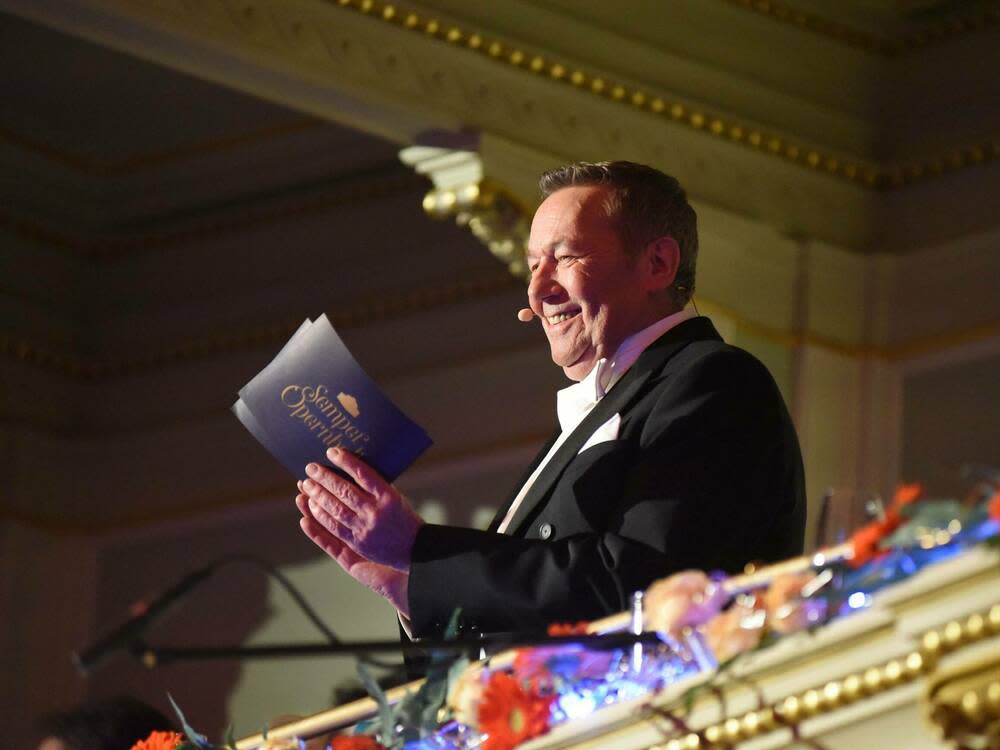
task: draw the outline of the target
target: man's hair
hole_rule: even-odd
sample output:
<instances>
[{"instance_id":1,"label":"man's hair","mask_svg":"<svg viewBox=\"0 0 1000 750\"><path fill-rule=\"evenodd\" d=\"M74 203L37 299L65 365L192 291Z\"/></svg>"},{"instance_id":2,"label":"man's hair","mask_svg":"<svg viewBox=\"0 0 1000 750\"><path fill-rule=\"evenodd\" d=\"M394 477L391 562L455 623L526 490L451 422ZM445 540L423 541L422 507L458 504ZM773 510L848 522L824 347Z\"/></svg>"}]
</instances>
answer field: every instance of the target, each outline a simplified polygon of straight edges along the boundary
<instances>
[{"instance_id":1,"label":"man's hair","mask_svg":"<svg viewBox=\"0 0 1000 750\"><path fill-rule=\"evenodd\" d=\"M686 193L676 179L651 167L627 161L597 162L576 162L545 172L538 182L544 198L566 187L595 185L608 187L609 195L604 205L608 217L613 223L627 253L635 256L653 240L665 236L673 238L680 248L680 262L670 294L673 301L681 307L687 304L695 288L695 274L698 246L696 213L687 201Z\"/></svg>"},{"instance_id":2,"label":"man's hair","mask_svg":"<svg viewBox=\"0 0 1000 750\"><path fill-rule=\"evenodd\" d=\"M42 737L52 737L60 740L75 750L129 750L137 741L146 739L153 731L175 731L173 723L157 710L138 700L126 696L82 706L43 718L38 724Z\"/></svg>"}]
</instances>

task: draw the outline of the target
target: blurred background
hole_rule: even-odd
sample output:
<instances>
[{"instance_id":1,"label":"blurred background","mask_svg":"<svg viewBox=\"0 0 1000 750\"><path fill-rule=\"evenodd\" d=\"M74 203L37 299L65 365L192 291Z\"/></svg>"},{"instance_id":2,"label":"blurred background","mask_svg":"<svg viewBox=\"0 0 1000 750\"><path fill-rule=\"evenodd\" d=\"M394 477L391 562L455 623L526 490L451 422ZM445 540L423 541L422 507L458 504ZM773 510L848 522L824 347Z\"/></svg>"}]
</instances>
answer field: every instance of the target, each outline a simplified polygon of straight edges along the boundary
<instances>
[{"instance_id":1,"label":"blurred background","mask_svg":"<svg viewBox=\"0 0 1000 750\"><path fill-rule=\"evenodd\" d=\"M127 618L131 604L224 555L251 554L279 566L342 638L394 638L397 624L389 607L359 588L299 534L293 482L228 412L239 388L265 365L304 318L327 312L366 370L436 441L398 483L428 520L483 527L555 424L553 393L565 383L538 328L514 320L525 296L519 255L543 170L570 160L632 159L678 176L699 213L701 241L696 302L729 341L757 353L779 381L800 433L811 505L810 544L830 543L863 520L863 504L905 480L923 480L933 495L962 496L970 467L1000 466L1000 294L1000 3L935 0L685 0L609 3L599 0L434 0L397 6L364 0L0 0L0 693L5 747L33 747L35 718L84 700L129 692L166 711L168 689L200 730L215 738L231 723L239 736L256 732L273 716L321 711L354 676L353 662L342 659L184 663L148 670L122 653L84 679L69 655ZM254 566L222 567L147 636L154 645L234 645L322 639L285 593ZM830 497L828 523L817 529L822 497Z\"/></svg>"}]
</instances>

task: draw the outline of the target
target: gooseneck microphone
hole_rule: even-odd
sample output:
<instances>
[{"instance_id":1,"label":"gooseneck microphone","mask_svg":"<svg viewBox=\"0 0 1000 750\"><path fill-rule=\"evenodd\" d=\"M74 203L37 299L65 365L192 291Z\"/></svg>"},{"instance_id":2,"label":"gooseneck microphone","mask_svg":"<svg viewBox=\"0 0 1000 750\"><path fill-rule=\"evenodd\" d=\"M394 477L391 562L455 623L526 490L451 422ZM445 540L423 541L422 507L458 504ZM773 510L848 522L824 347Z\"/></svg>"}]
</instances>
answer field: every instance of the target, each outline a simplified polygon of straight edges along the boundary
<instances>
[{"instance_id":1,"label":"gooseneck microphone","mask_svg":"<svg viewBox=\"0 0 1000 750\"><path fill-rule=\"evenodd\" d=\"M150 602L139 600L129 608L135 614L120 626L81 651L73 653L72 658L81 674L85 675L101 664L114 653L132 648L154 622L164 615L169 608L214 572L218 564L214 563L189 574Z\"/></svg>"},{"instance_id":2,"label":"gooseneck microphone","mask_svg":"<svg viewBox=\"0 0 1000 750\"><path fill-rule=\"evenodd\" d=\"M529 308L521 308L517 313L517 319L522 322L530 322L535 316L534 312Z\"/></svg>"}]
</instances>

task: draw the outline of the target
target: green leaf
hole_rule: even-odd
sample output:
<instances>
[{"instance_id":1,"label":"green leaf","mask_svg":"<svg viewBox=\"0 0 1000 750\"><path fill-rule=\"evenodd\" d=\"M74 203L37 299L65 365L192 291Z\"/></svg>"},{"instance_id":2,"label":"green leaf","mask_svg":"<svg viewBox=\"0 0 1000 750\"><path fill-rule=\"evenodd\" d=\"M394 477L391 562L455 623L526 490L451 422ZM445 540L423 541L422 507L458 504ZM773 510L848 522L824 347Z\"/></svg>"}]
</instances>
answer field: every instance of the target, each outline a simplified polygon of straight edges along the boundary
<instances>
[{"instance_id":1,"label":"green leaf","mask_svg":"<svg viewBox=\"0 0 1000 750\"><path fill-rule=\"evenodd\" d=\"M462 609L460 607L455 609L452 613L443 635L444 640L453 640L457 639L461 615Z\"/></svg>"},{"instance_id":2,"label":"green leaf","mask_svg":"<svg viewBox=\"0 0 1000 750\"><path fill-rule=\"evenodd\" d=\"M204 750L209 750L213 747L206 737L196 732L189 724L180 708L168 691L167 696L169 701L181 724L183 730L189 741L195 746Z\"/></svg>"},{"instance_id":3,"label":"green leaf","mask_svg":"<svg viewBox=\"0 0 1000 750\"><path fill-rule=\"evenodd\" d=\"M357 662L356 667L360 679L368 694L376 701L378 708L379 722L378 737L381 744L387 748L392 748L394 744L396 719L386 695L368 668L362 662Z\"/></svg>"}]
</instances>

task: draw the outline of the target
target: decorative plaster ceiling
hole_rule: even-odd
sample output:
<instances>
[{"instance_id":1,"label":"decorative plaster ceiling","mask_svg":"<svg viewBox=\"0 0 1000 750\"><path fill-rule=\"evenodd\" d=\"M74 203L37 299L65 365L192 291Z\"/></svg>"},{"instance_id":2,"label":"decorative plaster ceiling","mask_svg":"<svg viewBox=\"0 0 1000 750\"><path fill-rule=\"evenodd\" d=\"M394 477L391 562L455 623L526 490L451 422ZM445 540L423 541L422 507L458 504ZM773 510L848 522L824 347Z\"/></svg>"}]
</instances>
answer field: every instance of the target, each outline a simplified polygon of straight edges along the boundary
<instances>
[{"instance_id":1,"label":"decorative plaster ceiling","mask_svg":"<svg viewBox=\"0 0 1000 750\"><path fill-rule=\"evenodd\" d=\"M630 158L662 166L677 175L696 198L757 218L793 234L812 236L862 251L911 250L915 240L933 243L988 227L982 202L1000 180L1000 92L994 71L1000 66L1000 2L969 3L790 0L681 0L614 5L596 0L503 0L486 4L447 0L397 5L374 0L232 0L166 4L152 0L60 0L40 6L26 0L1 0L13 12L158 62L405 144L422 141L429 132L479 130L485 175L506 185L528 205L536 199L530 176L558 161L576 158ZM944 201L955 205L948 227L914 225ZM894 194L905 192L904 208Z\"/></svg>"}]
</instances>

